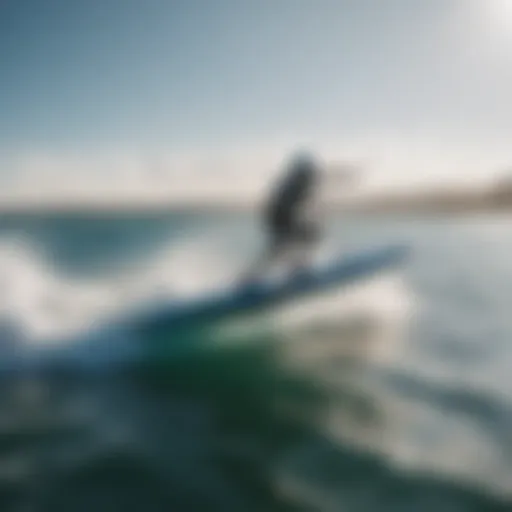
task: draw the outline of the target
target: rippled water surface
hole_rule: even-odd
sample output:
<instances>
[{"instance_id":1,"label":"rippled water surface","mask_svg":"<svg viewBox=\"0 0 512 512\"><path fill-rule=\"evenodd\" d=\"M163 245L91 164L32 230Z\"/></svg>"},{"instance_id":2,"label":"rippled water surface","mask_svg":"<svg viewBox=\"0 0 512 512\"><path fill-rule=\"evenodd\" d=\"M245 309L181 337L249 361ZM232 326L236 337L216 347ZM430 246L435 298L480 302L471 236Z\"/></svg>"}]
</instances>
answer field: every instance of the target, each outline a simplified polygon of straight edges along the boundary
<instances>
[{"instance_id":1,"label":"rippled water surface","mask_svg":"<svg viewBox=\"0 0 512 512\"><path fill-rule=\"evenodd\" d=\"M325 251L357 249L397 240L409 242L413 250L409 263L396 275L382 276L332 299L342 321L333 325L303 327L293 335L277 330L255 336L242 344L230 344L186 352L158 367L141 366L130 372L81 375L70 373L2 376L0 410L0 510L73 511L161 510L264 511L276 510L347 511L465 511L510 510L512 503L512 314L512 231L507 218L487 217L450 219L340 216L330 221ZM64 333L76 333L93 322L156 295L186 295L219 285L247 263L259 246L257 227L246 215L203 215L199 213L154 217L113 218L15 217L0 219L0 279L1 339L4 352L22 339L34 342Z\"/></svg>"}]
</instances>

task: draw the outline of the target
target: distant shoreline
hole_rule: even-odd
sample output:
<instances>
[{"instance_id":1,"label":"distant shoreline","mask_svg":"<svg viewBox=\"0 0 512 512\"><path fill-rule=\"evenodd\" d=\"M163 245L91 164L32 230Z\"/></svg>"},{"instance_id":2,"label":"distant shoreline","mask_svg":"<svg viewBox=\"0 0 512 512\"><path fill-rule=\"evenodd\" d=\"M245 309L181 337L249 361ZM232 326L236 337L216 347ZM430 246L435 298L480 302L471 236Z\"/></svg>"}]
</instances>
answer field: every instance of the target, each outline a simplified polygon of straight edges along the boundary
<instances>
[{"instance_id":1,"label":"distant shoreline","mask_svg":"<svg viewBox=\"0 0 512 512\"><path fill-rule=\"evenodd\" d=\"M151 197L124 196L110 197L103 195L84 197L74 197L70 195L56 199L36 195L24 198L9 196L0 197L0 216L27 215L119 216L134 215L163 215L173 213L218 213L253 212L259 208L262 198L259 193L249 195L245 191L237 196L198 194L177 195L168 198L163 194ZM407 214L440 215L512 212L512 187L501 185L489 188L476 188L470 189L439 187L421 190L377 192L366 192L340 197L326 196L323 208L326 212L335 212Z\"/></svg>"},{"instance_id":2,"label":"distant shoreline","mask_svg":"<svg viewBox=\"0 0 512 512\"><path fill-rule=\"evenodd\" d=\"M50 216L54 215L63 216L111 217L128 216L155 216L176 213L249 213L257 211L259 205L255 202L243 202L193 201L180 203L171 201L165 203L161 202L133 203L66 203L44 204L0 204L0 217L25 216ZM512 204L488 204L481 202L470 204L464 204L457 202L440 202L436 204L418 201L380 201L359 201L348 204L340 203L327 204L323 209L328 213L389 214L418 215L440 215L491 214L512 212Z\"/></svg>"}]
</instances>

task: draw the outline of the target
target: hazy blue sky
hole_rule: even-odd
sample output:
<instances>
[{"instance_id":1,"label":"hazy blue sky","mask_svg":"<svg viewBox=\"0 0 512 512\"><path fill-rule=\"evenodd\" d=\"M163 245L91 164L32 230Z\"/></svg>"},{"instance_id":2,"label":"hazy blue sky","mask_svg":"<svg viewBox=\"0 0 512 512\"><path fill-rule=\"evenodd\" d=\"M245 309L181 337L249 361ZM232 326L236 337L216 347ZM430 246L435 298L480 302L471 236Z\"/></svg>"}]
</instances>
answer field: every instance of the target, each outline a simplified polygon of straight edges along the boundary
<instances>
[{"instance_id":1,"label":"hazy blue sky","mask_svg":"<svg viewBox=\"0 0 512 512\"><path fill-rule=\"evenodd\" d=\"M195 154L213 149L227 152L250 147L256 159L259 148L308 143L333 155L363 158L398 179L410 179L410 174L459 173L472 162L475 174L512 160L512 0L55 0L0 0L0 148L7 161L23 158L36 168L40 155L87 154L92 163L95 155L139 151ZM447 170L440 171L443 161Z\"/></svg>"}]
</instances>

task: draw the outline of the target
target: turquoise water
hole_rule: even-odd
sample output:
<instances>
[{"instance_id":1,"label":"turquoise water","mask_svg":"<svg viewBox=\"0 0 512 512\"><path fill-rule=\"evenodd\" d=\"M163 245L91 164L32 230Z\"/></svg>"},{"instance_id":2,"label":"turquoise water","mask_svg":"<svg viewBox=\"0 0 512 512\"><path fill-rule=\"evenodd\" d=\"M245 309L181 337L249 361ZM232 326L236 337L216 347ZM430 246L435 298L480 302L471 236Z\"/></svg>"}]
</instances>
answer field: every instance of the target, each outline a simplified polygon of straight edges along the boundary
<instances>
[{"instance_id":1,"label":"turquoise water","mask_svg":"<svg viewBox=\"0 0 512 512\"><path fill-rule=\"evenodd\" d=\"M358 306L370 306L379 320L396 328L396 338L385 337L378 323L375 344L368 345L357 329L346 329L321 340L317 332L300 339L283 339L276 332L246 342L185 355L162 367L140 368L132 373L80 376L64 371L58 374L2 378L0 417L0 510L194 510L429 511L436 508L449 511L510 510L512 495L512 381L510 376L512 321L509 311L512 295L511 233L508 218L420 218L339 216L329 220L326 250L355 249L393 240L408 241L413 247L412 259L399 275L368 286L354 299ZM187 295L221 283L247 263L260 245L258 228L248 215L185 213L154 217L109 218L17 217L0 219L0 270L3 344L16 343L17 335L34 340L68 329L78 331L101 317L157 294ZM385 358L374 356L384 346Z\"/></svg>"}]
</instances>

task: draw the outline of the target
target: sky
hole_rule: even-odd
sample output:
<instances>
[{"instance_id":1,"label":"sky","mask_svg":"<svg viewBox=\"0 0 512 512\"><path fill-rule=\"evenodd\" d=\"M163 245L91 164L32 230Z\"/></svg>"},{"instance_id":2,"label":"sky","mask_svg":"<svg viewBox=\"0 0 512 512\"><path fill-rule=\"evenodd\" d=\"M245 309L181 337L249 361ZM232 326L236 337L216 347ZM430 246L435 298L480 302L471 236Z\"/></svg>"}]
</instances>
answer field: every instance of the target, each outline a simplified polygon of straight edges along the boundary
<instances>
[{"instance_id":1,"label":"sky","mask_svg":"<svg viewBox=\"0 0 512 512\"><path fill-rule=\"evenodd\" d=\"M211 181L225 173L239 172L248 178L271 171L295 147L309 147L327 161L355 161L376 186L395 186L444 181L471 183L491 177L512 165L512 0L44 0L0 0L0 178L3 186L33 186L38 180L56 186L66 180L101 187L149 181L155 185L163 174L208 176Z\"/></svg>"}]
</instances>

